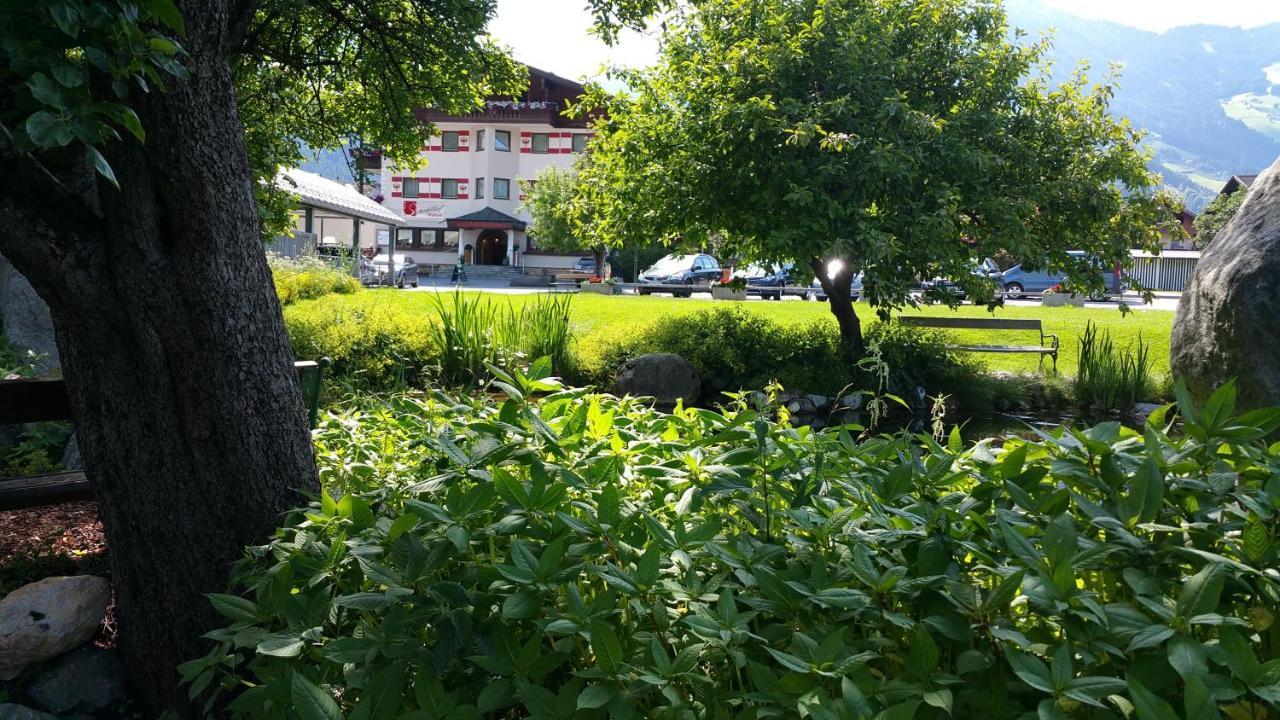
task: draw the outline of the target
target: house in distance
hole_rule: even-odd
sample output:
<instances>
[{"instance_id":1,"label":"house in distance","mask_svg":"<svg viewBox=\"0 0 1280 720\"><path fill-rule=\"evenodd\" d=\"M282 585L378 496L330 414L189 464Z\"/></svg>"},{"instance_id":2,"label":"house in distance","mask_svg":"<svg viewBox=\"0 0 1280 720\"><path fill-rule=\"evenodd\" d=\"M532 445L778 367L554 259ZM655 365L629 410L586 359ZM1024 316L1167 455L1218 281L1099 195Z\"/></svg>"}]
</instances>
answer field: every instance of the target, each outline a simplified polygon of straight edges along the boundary
<instances>
[{"instance_id":1,"label":"house in distance","mask_svg":"<svg viewBox=\"0 0 1280 720\"><path fill-rule=\"evenodd\" d=\"M582 84L530 67L528 88L518 97L490 97L481 110L463 115L451 115L431 109L416 109L418 119L435 124L439 131L420 152L427 162L420 170L407 171L382 163L380 180L386 208L403 214L408 223L397 231L396 254L404 254L422 265L454 265L460 258L465 264L548 271L571 267L581 254L563 255L540 251L526 231L529 215L521 209L520 179L531 180L539 170L549 165L568 169L585 149L590 135L586 118L567 118L561 113L584 92Z\"/></svg>"}]
</instances>

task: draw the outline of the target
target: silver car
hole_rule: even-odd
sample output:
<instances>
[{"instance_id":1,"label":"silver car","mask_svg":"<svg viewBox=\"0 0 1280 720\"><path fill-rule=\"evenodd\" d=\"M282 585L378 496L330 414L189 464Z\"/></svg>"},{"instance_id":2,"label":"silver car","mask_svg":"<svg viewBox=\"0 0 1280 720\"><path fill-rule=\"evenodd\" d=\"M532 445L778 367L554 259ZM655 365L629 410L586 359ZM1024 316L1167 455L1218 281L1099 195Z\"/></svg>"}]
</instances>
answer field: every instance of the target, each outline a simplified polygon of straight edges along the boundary
<instances>
[{"instance_id":1,"label":"silver car","mask_svg":"<svg viewBox=\"0 0 1280 720\"><path fill-rule=\"evenodd\" d=\"M410 258L402 256L398 265L393 280L389 267L389 262L387 258L376 258L372 260L366 260L361 263L359 275L361 283L366 286L384 286L393 284L401 289L407 285L416 288L419 284L418 264Z\"/></svg>"}]
</instances>

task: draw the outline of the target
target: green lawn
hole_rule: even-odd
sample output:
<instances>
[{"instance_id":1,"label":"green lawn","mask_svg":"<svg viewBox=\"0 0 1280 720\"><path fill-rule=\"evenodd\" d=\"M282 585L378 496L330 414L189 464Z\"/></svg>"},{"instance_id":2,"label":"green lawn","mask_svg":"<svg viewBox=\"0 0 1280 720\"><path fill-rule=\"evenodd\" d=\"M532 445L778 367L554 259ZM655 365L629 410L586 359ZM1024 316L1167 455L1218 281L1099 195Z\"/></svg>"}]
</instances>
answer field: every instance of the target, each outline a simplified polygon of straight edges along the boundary
<instances>
[{"instance_id":1,"label":"green lawn","mask_svg":"<svg viewBox=\"0 0 1280 720\"><path fill-rule=\"evenodd\" d=\"M1136 341L1139 336L1150 345L1156 373L1167 376L1170 337L1173 312L1154 310L1133 311L1123 316L1118 309L1015 307L998 308L993 315L984 307L968 305L953 311L944 307L927 307L903 313L932 316L991 317L1015 319L1042 319L1046 333L1057 334L1062 342L1058 368L1065 374L1074 376L1077 356L1077 339L1089 321L1107 329L1122 347ZM603 296L583 293L572 297L573 328L580 343L591 343L594 336L620 334L663 317L714 309L731 303L706 300L632 296ZM372 290L341 298L353 310L361 307L393 305L413 313L434 314L433 293ZM749 302L747 308L783 323L834 322L826 303L789 301L785 302ZM1033 332L952 331L957 342L971 344L1033 344L1036 338ZM1030 355L983 354L989 369L1028 372L1036 371L1037 358ZM540 296L485 293L497 302L523 303L531 301ZM858 314L864 323L876 321L875 314L866 303L857 303Z\"/></svg>"}]
</instances>

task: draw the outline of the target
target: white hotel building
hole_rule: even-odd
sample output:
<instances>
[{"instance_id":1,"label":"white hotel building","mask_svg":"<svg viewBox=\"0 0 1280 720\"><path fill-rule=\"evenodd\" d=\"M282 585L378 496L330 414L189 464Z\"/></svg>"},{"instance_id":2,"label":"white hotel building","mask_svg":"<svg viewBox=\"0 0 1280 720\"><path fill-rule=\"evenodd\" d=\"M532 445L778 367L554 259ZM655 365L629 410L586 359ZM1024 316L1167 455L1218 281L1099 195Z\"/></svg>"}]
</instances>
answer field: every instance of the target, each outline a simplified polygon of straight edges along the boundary
<instances>
[{"instance_id":1,"label":"white hotel building","mask_svg":"<svg viewBox=\"0 0 1280 720\"><path fill-rule=\"evenodd\" d=\"M410 171L384 165L381 170L382 205L403 214L409 223L399 229L395 252L426 265L455 265L460 257L466 265L505 266L528 270L568 268L584 253L565 255L538 251L535 239L525 232L530 215L523 210L519 179L531 180L545 166L569 168L586 147L590 135L585 119L570 119L561 115L567 103L578 98L584 90L580 84L530 67L529 88L516 99L489 98L484 109L464 115L449 115L428 109L415 111L421 120L435 124L439 132L420 153L426 162L420 170Z\"/></svg>"}]
</instances>

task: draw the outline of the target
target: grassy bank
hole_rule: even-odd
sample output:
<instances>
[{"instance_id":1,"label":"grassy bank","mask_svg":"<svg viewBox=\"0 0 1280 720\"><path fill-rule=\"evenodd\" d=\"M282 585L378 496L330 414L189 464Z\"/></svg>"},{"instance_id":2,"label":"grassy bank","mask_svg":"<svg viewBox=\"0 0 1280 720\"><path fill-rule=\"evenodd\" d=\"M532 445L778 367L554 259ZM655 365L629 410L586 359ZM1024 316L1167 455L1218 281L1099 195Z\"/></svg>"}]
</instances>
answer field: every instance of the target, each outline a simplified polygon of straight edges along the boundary
<instances>
[{"instance_id":1,"label":"grassy bank","mask_svg":"<svg viewBox=\"0 0 1280 720\"><path fill-rule=\"evenodd\" d=\"M1122 315L1117 309L1018 307L1004 307L990 314L985 307L964 306L954 311L943 307L927 307L905 313L932 316L954 316L978 318L1042 319L1046 333L1057 334L1062 342L1058 366L1064 375L1074 375L1078 350L1078 338L1091 320L1100 330L1109 330L1118 347L1130 346L1140 334L1151 347L1153 370L1157 375L1167 375L1169 342L1173 319L1173 312L1149 310ZM590 359L594 348L604 345L609 338L638 330L665 317L689 314L731 304L706 300L582 294L572 297L571 321L581 355ZM331 296L322 301L328 311L344 314L365 315L387 310L428 319L437 313L432 294L381 290L346 296ZM744 307L783 324L802 324L816 321L835 323L825 302L751 302ZM951 331L950 335L960 344L1035 344L1036 337L1026 332ZM1034 372L1038 361L1033 355L981 354L982 361L993 371ZM498 301L508 301L517 307L533 300L537 296L488 294ZM865 325L876 321L875 313L866 303L858 303L857 311ZM311 312L312 301L302 301L286 309L286 315Z\"/></svg>"}]
</instances>

